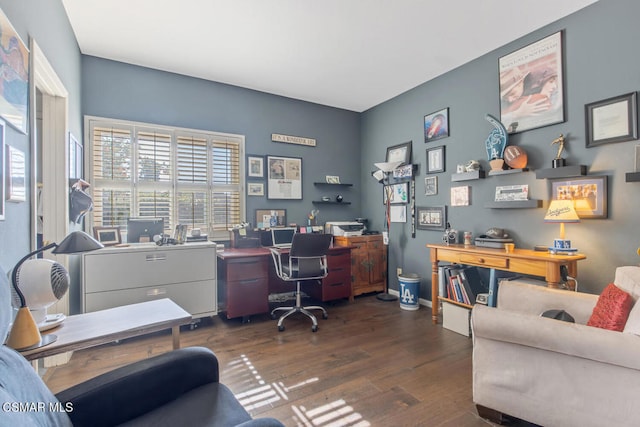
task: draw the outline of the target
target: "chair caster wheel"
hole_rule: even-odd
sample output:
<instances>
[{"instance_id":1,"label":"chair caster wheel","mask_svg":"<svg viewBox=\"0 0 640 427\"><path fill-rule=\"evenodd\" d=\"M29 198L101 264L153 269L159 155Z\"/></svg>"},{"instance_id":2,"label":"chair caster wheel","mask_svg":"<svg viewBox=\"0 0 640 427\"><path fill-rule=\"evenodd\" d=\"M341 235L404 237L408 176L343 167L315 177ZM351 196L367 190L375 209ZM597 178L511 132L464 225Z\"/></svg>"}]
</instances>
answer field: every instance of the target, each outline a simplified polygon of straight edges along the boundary
<instances>
[{"instance_id":1,"label":"chair caster wheel","mask_svg":"<svg viewBox=\"0 0 640 427\"><path fill-rule=\"evenodd\" d=\"M327 313L323 313L322 318L324 319L328 319L328 315Z\"/></svg>"},{"instance_id":2,"label":"chair caster wheel","mask_svg":"<svg viewBox=\"0 0 640 427\"><path fill-rule=\"evenodd\" d=\"M283 326L278 326L278 331L281 332L285 330L285 327Z\"/></svg>"},{"instance_id":3,"label":"chair caster wheel","mask_svg":"<svg viewBox=\"0 0 640 427\"><path fill-rule=\"evenodd\" d=\"M311 332L316 332L318 331L318 327L317 325L313 325L311 329L313 331Z\"/></svg>"}]
</instances>

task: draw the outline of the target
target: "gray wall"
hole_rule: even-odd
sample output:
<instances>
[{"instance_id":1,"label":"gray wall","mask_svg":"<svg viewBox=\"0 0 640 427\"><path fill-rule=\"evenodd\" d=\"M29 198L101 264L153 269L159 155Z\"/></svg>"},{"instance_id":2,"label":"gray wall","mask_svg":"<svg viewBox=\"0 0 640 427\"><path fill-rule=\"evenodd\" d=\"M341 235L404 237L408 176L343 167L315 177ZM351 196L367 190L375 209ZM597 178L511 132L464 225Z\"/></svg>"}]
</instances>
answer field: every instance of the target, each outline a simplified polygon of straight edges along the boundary
<instances>
[{"instance_id":1,"label":"gray wall","mask_svg":"<svg viewBox=\"0 0 640 427\"><path fill-rule=\"evenodd\" d=\"M76 135L81 135L82 125L80 95L80 52L72 30L61 2L48 0L0 0L0 7L22 39L24 43L28 45L30 38L34 38L68 91L69 130ZM29 202L15 203L5 202L5 220L0 222L0 266L7 271L23 256L30 251L30 216L31 208ZM29 136L22 133L7 125L5 131L6 143L26 152L28 166L31 158ZM27 170L27 178L31 171ZM27 199L31 198L29 193Z\"/></svg>"},{"instance_id":2,"label":"gray wall","mask_svg":"<svg viewBox=\"0 0 640 427\"><path fill-rule=\"evenodd\" d=\"M250 154L301 157L303 161L303 200L270 200L265 197L247 197L247 220L254 223L256 209L274 208L287 209L287 221L306 225L307 214L314 208L320 208L319 221L352 219L360 213L359 187L360 177L358 158L360 150L359 114L352 112L222 84L84 55L82 60L83 80L83 114L190 128L246 135L246 152ZM312 205L311 200L319 200L323 194L335 196L324 187L313 186L313 182L323 181L326 175L339 175L342 182L355 184L352 188L342 188L344 199L352 205ZM310 147L272 142L271 133L277 133L317 139L317 147Z\"/></svg>"},{"instance_id":3,"label":"gray wall","mask_svg":"<svg viewBox=\"0 0 640 427\"><path fill-rule=\"evenodd\" d=\"M632 0L601 0L595 4L367 111L362 114L362 209L381 229L384 218L379 185L367 173L375 161L383 161L388 146L413 140L413 162L421 165L416 187L416 206L441 206L450 204L451 175L457 164L473 159L480 160L485 170L489 170L484 143L492 127L484 118L487 113L499 118L498 79L498 58L558 31L564 30L565 123L523 132L510 137L509 144L523 147L528 154L530 169L550 168L557 149L549 144L561 133L568 136L566 157L569 163L588 165L588 175L607 175L609 182L608 219L591 219L567 226L567 238L589 258L579 263L579 286L582 291L598 293L612 280L616 266L639 264L635 249L640 246L638 212L640 208L640 183L625 183L625 172L634 171L634 151L638 140L585 149L585 104L634 91L640 90L640 61L635 53L640 35L637 18L640 14L640 4ZM550 195L550 181L535 179L535 172L489 177L483 180L452 183L471 186L471 205L467 207L448 207L449 220L455 229L473 232L475 237L493 226L505 227L511 233L517 247L530 248L538 244L549 244L558 234L558 226L542 222ZM397 289L396 267L422 275L421 297L431 299L429 252L424 244L441 242L442 232L417 230L416 239L411 238L409 223L391 225L390 269L391 287ZM493 200L496 185L528 184L531 198L545 200L543 209L488 209L483 207L485 201ZM438 174L438 196L424 196L425 148L439 145L446 146L446 172ZM450 137L425 144L423 134L423 116L446 107L450 108Z\"/></svg>"}]
</instances>

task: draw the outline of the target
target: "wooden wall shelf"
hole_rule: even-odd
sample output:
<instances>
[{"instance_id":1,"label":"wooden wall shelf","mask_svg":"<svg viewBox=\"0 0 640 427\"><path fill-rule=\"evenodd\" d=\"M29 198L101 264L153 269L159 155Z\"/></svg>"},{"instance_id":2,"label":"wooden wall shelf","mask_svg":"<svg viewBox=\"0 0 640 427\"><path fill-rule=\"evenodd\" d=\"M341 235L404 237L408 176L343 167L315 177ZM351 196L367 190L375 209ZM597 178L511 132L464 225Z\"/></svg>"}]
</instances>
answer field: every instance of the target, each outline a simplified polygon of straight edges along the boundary
<instances>
[{"instance_id":1,"label":"wooden wall shelf","mask_svg":"<svg viewBox=\"0 0 640 427\"><path fill-rule=\"evenodd\" d=\"M352 203L343 201L342 202L332 201L315 201L315 200L311 202L314 204L326 204L345 205L349 205Z\"/></svg>"},{"instance_id":2,"label":"wooden wall shelf","mask_svg":"<svg viewBox=\"0 0 640 427\"><path fill-rule=\"evenodd\" d=\"M640 172L630 172L625 174L625 181L628 182L639 182L640 180Z\"/></svg>"},{"instance_id":3,"label":"wooden wall shelf","mask_svg":"<svg viewBox=\"0 0 640 427\"><path fill-rule=\"evenodd\" d=\"M527 168L518 168L516 169L511 169L494 171L494 170L489 171L488 174L490 176L505 175L509 174L520 173L529 171L529 169Z\"/></svg>"},{"instance_id":4,"label":"wooden wall shelf","mask_svg":"<svg viewBox=\"0 0 640 427\"><path fill-rule=\"evenodd\" d=\"M347 183L335 183L319 182L315 182L312 184L316 185L320 185L337 186L353 186L353 184Z\"/></svg>"},{"instance_id":5,"label":"wooden wall shelf","mask_svg":"<svg viewBox=\"0 0 640 427\"><path fill-rule=\"evenodd\" d=\"M451 180L454 182L464 181L471 180L484 179L485 177L485 171L483 170L476 170L478 171L473 171L461 173L456 173L451 175Z\"/></svg>"},{"instance_id":6,"label":"wooden wall shelf","mask_svg":"<svg viewBox=\"0 0 640 427\"><path fill-rule=\"evenodd\" d=\"M572 166L567 166L563 167L555 168L542 169L536 170L536 179L556 178L571 177L581 176L586 175L587 169L586 165L574 165Z\"/></svg>"},{"instance_id":7,"label":"wooden wall shelf","mask_svg":"<svg viewBox=\"0 0 640 427\"><path fill-rule=\"evenodd\" d=\"M542 207L542 200L530 199L532 200L514 201L494 202L486 202L484 206L485 208L498 209L536 208Z\"/></svg>"}]
</instances>

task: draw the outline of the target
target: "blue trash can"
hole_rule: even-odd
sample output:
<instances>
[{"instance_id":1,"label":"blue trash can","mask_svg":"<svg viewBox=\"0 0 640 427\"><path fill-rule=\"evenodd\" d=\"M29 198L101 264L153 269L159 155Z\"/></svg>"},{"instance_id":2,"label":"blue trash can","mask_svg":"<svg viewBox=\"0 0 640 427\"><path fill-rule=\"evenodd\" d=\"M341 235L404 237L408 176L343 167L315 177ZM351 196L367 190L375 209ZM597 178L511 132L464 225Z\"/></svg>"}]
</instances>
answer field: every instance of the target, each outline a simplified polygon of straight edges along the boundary
<instances>
[{"instance_id":1,"label":"blue trash can","mask_svg":"<svg viewBox=\"0 0 640 427\"><path fill-rule=\"evenodd\" d=\"M400 298L400 308L413 311L419 309L419 301L420 277L416 274L411 273L411 274L398 275L400 290L399 288Z\"/></svg>"}]
</instances>

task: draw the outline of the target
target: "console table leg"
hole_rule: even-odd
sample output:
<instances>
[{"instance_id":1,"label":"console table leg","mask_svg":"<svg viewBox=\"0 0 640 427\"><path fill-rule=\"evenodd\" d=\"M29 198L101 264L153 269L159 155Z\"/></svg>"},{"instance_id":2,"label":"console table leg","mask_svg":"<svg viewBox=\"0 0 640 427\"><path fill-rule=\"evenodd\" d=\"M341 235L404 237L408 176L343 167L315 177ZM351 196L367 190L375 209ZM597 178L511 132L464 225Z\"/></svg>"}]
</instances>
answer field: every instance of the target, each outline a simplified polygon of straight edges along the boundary
<instances>
[{"instance_id":1,"label":"console table leg","mask_svg":"<svg viewBox=\"0 0 640 427\"><path fill-rule=\"evenodd\" d=\"M176 326L172 327L172 333L173 349L175 350L180 348L180 328L179 326Z\"/></svg>"},{"instance_id":2,"label":"console table leg","mask_svg":"<svg viewBox=\"0 0 640 427\"><path fill-rule=\"evenodd\" d=\"M439 279L438 268L437 249L430 249L430 255L432 267L432 290L431 294L432 304L432 324L438 324L439 304L438 296L439 288Z\"/></svg>"}]
</instances>

